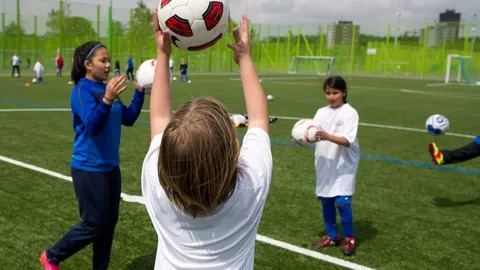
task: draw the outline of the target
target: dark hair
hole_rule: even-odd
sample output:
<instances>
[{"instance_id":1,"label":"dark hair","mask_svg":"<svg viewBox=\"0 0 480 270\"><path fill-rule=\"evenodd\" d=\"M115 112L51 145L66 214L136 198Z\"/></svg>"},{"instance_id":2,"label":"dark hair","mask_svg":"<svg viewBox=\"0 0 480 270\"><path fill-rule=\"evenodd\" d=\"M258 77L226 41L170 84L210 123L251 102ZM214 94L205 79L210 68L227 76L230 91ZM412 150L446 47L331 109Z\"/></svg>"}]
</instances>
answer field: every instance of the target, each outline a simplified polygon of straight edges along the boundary
<instances>
[{"instance_id":1,"label":"dark hair","mask_svg":"<svg viewBox=\"0 0 480 270\"><path fill-rule=\"evenodd\" d=\"M74 82L76 85L81 78L84 78L87 72L84 62L89 59L87 59L87 55L91 54L90 59L95 53L91 51L96 47L105 47L102 45L99 46L100 42L96 41L90 41L88 42L83 44L75 49L73 62L71 74L71 78Z\"/></svg>"},{"instance_id":2,"label":"dark hair","mask_svg":"<svg viewBox=\"0 0 480 270\"><path fill-rule=\"evenodd\" d=\"M344 103L347 103L347 84L345 80L342 77L338 76L332 76L325 80L323 87L323 89L325 92L327 88L330 88L340 90L340 91L345 93L345 95L343 98Z\"/></svg>"}]
</instances>

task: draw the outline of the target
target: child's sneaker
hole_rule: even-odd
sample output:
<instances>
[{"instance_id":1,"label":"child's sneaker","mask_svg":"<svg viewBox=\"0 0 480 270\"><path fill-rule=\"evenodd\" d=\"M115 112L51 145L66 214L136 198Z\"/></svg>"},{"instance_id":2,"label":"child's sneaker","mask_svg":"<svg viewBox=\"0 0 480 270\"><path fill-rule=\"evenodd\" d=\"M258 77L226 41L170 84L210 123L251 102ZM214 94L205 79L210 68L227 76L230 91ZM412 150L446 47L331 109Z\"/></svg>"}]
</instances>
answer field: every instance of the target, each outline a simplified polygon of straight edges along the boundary
<instances>
[{"instance_id":1,"label":"child's sneaker","mask_svg":"<svg viewBox=\"0 0 480 270\"><path fill-rule=\"evenodd\" d=\"M444 164L444 158L442 152L440 151L439 150L434 141L429 144L429 151L433 161L435 165L440 165Z\"/></svg>"},{"instance_id":2,"label":"child's sneaker","mask_svg":"<svg viewBox=\"0 0 480 270\"><path fill-rule=\"evenodd\" d=\"M345 255L349 256L354 254L355 252L355 239L353 238L345 237L344 242L343 240L344 255Z\"/></svg>"},{"instance_id":3,"label":"child's sneaker","mask_svg":"<svg viewBox=\"0 0 480 270\"><path fill-rule=\"evenodd\" d=\"M55 264L49 262L46 253L46 251L43 251L39 259L40 263L44 268L44 270L60 270L60 269L59 265L55 265Z\"/></svg>"},{"instance_id":4,"label":"child's sneaker","mask_svg":"<svg viewBox=\"0 0 480 270\"><path fill-rule=\"evenodd\" d=\"M339 237L335 238L331 238L330 236L326 235L322 237L322 239L315 244L315 247L318 248L333 246L338 246L340 238Z\"/></svg>"}]
</instances>

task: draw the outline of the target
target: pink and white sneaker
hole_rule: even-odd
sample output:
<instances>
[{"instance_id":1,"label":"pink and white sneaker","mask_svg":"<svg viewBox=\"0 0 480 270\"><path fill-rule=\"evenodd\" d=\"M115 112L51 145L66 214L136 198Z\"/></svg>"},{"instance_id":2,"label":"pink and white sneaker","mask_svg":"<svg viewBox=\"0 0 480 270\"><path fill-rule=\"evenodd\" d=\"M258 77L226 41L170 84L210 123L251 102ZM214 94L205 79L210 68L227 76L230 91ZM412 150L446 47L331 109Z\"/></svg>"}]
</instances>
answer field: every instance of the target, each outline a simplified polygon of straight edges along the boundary
<instances>
[{"instance_id":1,"label":"pink and white sneaker","mask_svg":"<svg viewBox=\"0 0 480 270\"><path fill-rule=\"evenodd\" d=\"M340 242L339 243L340 239L339 237L335 238L331 238L330 236L326 235L322 237L322 239L315 244L315 247L318 248L333 246L338 246Z\"/></svg>"},{"instance_id":2,"label":"pink and white sneaker","mask_svg":"<svg viewBox=\"0 0 480 270\"><path fill-rule=\"evenodd\" d=\"M44 268L44 270L60 270L60 269L59 265L54 264L48 261L47 254L46 256L46 251L43 251L41 254L39 259L40 263Z\"/></svg>"}]
</instances>

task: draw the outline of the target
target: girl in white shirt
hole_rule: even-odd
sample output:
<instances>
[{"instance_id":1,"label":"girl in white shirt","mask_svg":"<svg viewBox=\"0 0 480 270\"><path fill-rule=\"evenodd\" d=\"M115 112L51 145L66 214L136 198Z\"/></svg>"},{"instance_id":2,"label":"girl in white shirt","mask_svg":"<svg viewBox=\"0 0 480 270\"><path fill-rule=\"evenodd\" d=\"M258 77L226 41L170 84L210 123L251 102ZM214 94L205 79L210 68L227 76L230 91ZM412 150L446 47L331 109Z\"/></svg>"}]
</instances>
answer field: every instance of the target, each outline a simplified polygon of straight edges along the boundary
<instances>
[{"instance_id":1,"label":"girl in white shirt","mask_svg":"<svg viewBox=\"0 0 480 270\"><path fill-rule=\"evenodd\" d=\"M37 78L37 83L39 83L39 84L43 82L43 79L44 67L40 60L37 60L37 61L34 66L33 69L36 74Z\"/></svg>"},{"instance_id":2,"label":"girl in white shirt","mask_svg":"<svg viewBox=\"0 0 480 270\"><path fill-rule=\"evenodd\" d=\"M169 59L171 52L170 34L161 30L158 24L158 11L154 11L153 18L157 48L157 62L150 102L151 144L142 168L142 192L148 212L158 237L155 269L253 269L256 234L262 214L270 184L272 172L272 159L269 135L269 121L266 101L249 52L248 21L246 16L241 17L241 32L237 29L232 30L236 44L228 46L234 51L234 59L239 65L249 122L248 129L241 147L237 141L234 124L224 105L212 98L200 98L184 103L172 116L170 81Z\"/></svg>"},{"instance_id":3,"label":"girl in white shirt","mask_svg":"<svg viewBox=\"0 0 480 270\"><path fill-rule=\"evenodd\" d=\"M340 238L338 234L336 223L336 207L339 211L344 234L343 248L345 256L355 254L355 243L353 231L353 220L351 204L355 188L356 174L360 158L360 152L357 134L359 119L357 111L347 103L347 86L345 80L337 75L327 79L324 83L324 93L329 105L319 109L313 119L314 125L319 129L316 134L317 142L315 148L316 188L316 194L318 198L322 202L325 227L327 233L320 241L316 243L316 247L326 247L340 244Z\"/></svg>"}]
</instances>

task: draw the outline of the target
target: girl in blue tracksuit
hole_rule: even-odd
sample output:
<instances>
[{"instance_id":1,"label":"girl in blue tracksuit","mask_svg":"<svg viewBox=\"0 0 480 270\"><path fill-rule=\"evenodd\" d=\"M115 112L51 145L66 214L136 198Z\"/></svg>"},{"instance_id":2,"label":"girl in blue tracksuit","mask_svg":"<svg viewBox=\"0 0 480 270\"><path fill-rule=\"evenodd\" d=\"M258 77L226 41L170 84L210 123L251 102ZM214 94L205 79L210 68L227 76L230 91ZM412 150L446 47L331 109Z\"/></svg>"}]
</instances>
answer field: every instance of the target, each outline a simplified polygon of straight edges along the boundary
<instances>
[{"instance_id":1,"label":"girl in blue tracksuit","mask_svg":"<svg viewBox=\"0 0 480 270\"><path fill-rule=\"evenodd\" d=\"M136 89L130 107L125 106L118 96L127 88L125 84L126 80L124 76L115 77L105 84L111 69L110 58L107 48L99 42L90 41L75 49L74 60L71 76L75 84L71 94L71 106L75 136L71 164L71 171L75 192L78 202L81 221L72 227L57 243L41 253L40 261L45 269L59 269L59 263L71 256L89 244L93 243L93 269L108 269L115 226L118 220L121 189L121 175L119 167L119 150L122 125L131 126L136 122L144 102L144 91Z\"/></svg>"}]
</instances>

